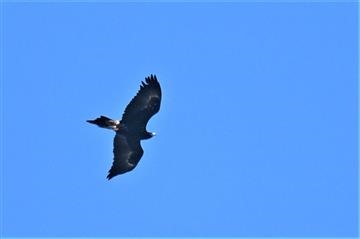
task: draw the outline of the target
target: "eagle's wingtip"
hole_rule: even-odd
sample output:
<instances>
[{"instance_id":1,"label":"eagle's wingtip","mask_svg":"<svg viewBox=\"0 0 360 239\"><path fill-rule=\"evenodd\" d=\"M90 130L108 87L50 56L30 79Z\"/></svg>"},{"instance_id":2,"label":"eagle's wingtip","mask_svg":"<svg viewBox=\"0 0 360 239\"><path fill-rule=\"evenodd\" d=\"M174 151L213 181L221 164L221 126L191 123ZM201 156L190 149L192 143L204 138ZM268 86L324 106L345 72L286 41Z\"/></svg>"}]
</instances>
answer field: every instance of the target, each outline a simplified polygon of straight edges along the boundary
<instances>
[{"instance_id":1,"label":"eagle's wingtip","mask_svg":"<svg viewBox=\"0 0 360 239\"><path fill-rule=\"evenodd\" d=\"M157 82L157 79L156 74L150 74L149 76L145 77L145 79L146 83L150 84L152 82Z\"/></svg>"}]
</instances>

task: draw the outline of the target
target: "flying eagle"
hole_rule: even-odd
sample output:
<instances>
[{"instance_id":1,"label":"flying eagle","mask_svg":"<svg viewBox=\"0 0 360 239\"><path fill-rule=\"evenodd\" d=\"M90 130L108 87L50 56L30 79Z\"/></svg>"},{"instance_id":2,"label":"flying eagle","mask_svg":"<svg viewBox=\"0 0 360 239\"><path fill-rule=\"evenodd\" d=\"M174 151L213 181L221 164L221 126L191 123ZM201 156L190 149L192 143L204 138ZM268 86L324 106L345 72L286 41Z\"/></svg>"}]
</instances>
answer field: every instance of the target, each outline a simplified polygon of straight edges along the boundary
<instances>
[{"instance_id":1,"label":"flying eagle","mask_svg":"<svg viewBox=\"0 0 360 239\"><path fill-rule=\"evenodd\" d=\"M110 179L117 175L125 173L134 169L140 160L143 154L143 150L140 143L140 140L148 139L156 135L154 133L146 131L146 126L150 118L159 111L161 100L161 90L160 85L155 75L151 75L145 78L145 82L140 85L140 89L136 95L127 106L122 116L122 120L114 120L104 116L99 117L94 120L87 120L87 122L94 124L100 127L110 129L116 132L113 143L113 149L114 157L112 166L108 173L107 179Z\"/></svg>"}]
</instances>

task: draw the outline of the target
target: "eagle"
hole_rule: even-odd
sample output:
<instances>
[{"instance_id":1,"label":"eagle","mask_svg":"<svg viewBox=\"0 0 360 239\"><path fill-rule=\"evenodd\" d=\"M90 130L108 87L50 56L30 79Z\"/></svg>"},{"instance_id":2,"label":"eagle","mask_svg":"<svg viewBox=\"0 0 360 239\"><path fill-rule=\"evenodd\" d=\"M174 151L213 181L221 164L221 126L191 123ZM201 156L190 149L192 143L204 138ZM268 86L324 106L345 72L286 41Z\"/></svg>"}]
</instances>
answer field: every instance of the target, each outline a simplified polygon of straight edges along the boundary
<instances>
[{"instance_id":1,"label":"eagle","mask_svg":"<svg viewBox=\"0 0 360 239\"><path fill-rule=\"evenodd\" d=\"M115 176L131 171L136 167L144 153L140 143L141 140L149 139L156 135L155 133L146 131L146 127L148 122L152 116L159 112L161 101L161 88L156 76L152 74L144 79L146 80L141 82L140 88L135 96L126 107L121 120L115 120L105 116L101 116L93 120L87 120L88 123L94 124L100 127L113 130L116 133L113 141L113 154L114 154L112 166L108 172L107 179L109 180Z\"/></svg>"}]
</instances>

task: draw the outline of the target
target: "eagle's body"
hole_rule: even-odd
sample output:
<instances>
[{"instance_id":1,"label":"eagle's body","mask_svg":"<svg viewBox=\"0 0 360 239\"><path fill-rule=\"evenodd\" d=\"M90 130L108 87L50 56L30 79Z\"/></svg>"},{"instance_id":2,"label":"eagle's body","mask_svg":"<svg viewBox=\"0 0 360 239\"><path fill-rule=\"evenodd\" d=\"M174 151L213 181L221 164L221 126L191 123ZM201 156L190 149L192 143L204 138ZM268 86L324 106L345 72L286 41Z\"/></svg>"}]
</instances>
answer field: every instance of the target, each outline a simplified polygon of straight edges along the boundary
<instances>
[{"instance_id":1,"label":"eagle's body","mask_svg":"<svg viewBox=\"0 0 360 239\"><path fill-rule=\"evenodd\" d=\"M151 75L145 78L146 83L142 82L140 89L135 97L130 102L126 108L121 120L113 120L108 117L102 116L94 120L88 120L87 122L98 125L100 127L114 130L116 133L114 140L113 150L114 156L113 164L107 177L109 179L117 175L130 171L136 167L143 154L143 150L140 144L140 140L148 139L156 135L147 131L146 126L150 118L159 111L161 102L161 90L160 85L155 75Z\"/></svg>"}]
</instances>

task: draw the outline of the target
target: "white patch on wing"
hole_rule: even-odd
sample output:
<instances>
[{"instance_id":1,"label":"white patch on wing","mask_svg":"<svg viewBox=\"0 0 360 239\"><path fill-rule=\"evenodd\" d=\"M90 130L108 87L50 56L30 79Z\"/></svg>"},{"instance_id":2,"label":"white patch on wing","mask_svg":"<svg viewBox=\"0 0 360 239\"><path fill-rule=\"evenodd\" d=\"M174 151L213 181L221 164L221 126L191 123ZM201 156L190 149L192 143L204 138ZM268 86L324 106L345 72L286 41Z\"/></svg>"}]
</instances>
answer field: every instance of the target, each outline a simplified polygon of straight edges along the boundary
<instances>
[{"instance_id":1,"label":"white patch on wing","mask_svg":"<svg viewBox=\"0 0 360 239\"><path fill-rule=\"evenodd\" d=\"M126 158L127 162L131 167L135 165L129 162L129 161L131 157L131 156L133 153L134 152L129 152L126 154Z\"/></svg>"}]
</instances>

